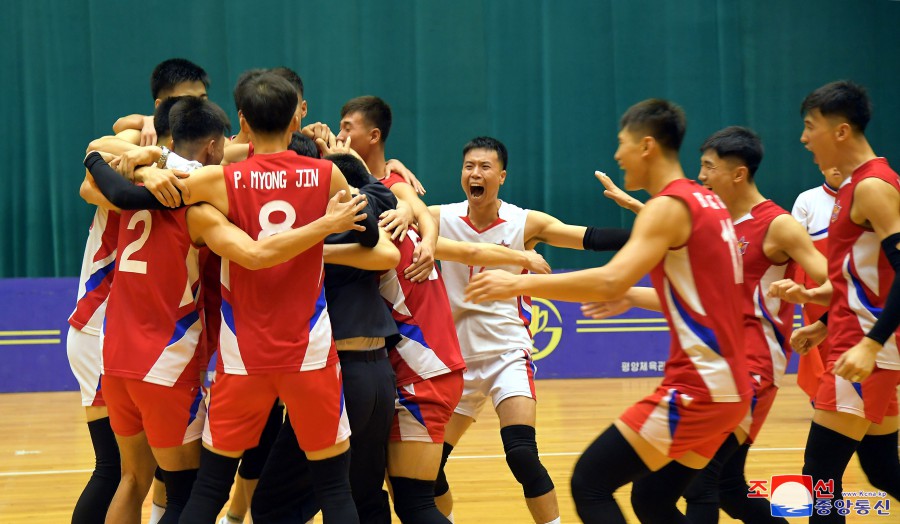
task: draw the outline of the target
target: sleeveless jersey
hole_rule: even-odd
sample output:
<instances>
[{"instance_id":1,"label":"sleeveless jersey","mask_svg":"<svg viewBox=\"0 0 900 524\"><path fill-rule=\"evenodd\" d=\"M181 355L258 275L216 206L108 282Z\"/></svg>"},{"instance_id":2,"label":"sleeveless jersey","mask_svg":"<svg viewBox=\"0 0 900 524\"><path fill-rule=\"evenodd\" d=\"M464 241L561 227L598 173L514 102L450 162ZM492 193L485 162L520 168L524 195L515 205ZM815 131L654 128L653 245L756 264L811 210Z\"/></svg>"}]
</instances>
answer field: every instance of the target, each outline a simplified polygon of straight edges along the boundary
<instances>
[{"instance_id":1,"label":"sleeveless jersey","mask_svg":"<svg viewBox=\"0 0 900 524\"><path fill-rule=\"evenodd\" d=\"M790 356L790 335L793 323L794 305L765 295L772 282L786 278L792 273L795 263L791 259L781 264L775 264L765 254L763 245L772 220L788 212L769 199L754 206L748 214L733 223L742 256L744 288L743 303L743 317L745 349L749 372L762 378L764 382L772 383L779 388Z\"/></svg>"},{"instance_id":2,"label":"sleeveless jersey","mask_svg":"<svg viewBox=\"0 0 900 524\"><path fill-rule=\"evenodd\" d=\"M465 362L462 356L452 313L441 273L435 268L425 282L414 283L404 276L403 272L412 262L413 252L421 239L414 228L409 228L402 242L398 239L393 242L402 254L397 267L382 274L379 291L391 309L392 316L400 333L400 338L390 356L398 387L421 381L457 370L465 368Z\"/></svg>"},{"instance_id":3,"label":"sleeveless jersey","mask_svg":"<svg viewBox=\"0 0 900 524\"><path fill-rule=\"evenodd\" d=\"M199 279L198 251L192 244L186 225L186 207L173 210L122 211L117 243L122 247L118 254L116 283L110 294L103 334L103 373L168 386L178 383L199 384L199 369L197 353L202 327L198 309Z\"/></svg>"},{"instance_id":4,"label":"sleeveless jersey","mask_svg":"<svg viewBox=\"0 0 900 524\"><path fill-rule=\"evenodd\" d=\"M441 266L463 356L467 362L488 358L515 349L532 349L532 340L528 328L531 318L531 306L530 297L520 297L474 304L464 300L464 290L471 277L487 269L501 269L517 274L524 273L524 269L519 266L503 266L496 268L474 267L452 262L442 262ZM528 211L506 202L501 202L498 219L484 230L477 230L468 218L468 203L464 202L440 206L440 235L458 241L495 243L516 250L524 250L524 233Z\"/></svg>"},{"instance_id":5,"label":"sleeveless jersey","mask_svg":"<svg viewBox=\"0 0 900 524\"><path fill-rule=\"evenodd\" d=\"M873 230L857 225L851 219L850 214L855 189L861 181L870 178L877 178L890 184L896 191L900 191L900 184L897 173L892 170L884 158L875 158L858 167L839 189L833 210L831 225L829 229L828 256L829 277L834 289L828 323L832 349L828 359L837 357L859 342L865 334L869 332L880 315L894 278L894 271L881 249L881 243ZM876 357L876 365L883 369L900 369L900 360L895 333L886 342Z\"/></svg>"},{"instance_id":6,"label":"sleeveless jersey","mask_svg":"<svg viewBox=\"0 0 900 524\"><path fill-rule=\"evenodd\" d=\"M689 208L691 219L691 234L686 244L676 249L670 249L664 258L651 272L651 279L659 297L671 333L670 354L665 367L662 387L677 389L682 395L714 402L739 402L748 400L752 394L745 360L741 310L741 258L730 216L721 200L715 194L692 181L681 179L670 183L653 198L668 197L677 198Z\"/></svg>"},{"instance_id":7,"label":"sleeveless jersey","mask_svg":"<svg viewBox=\"0 0 900 524\"><path fill-rule=\"evenodd\" d=\"M98 207L95 212L86 243L80 275L76 306L68 321L71 326L86 333L100 336L110 289L115 273L116 251L120 214Z\"/></svg>"},{"instance_id":8,"label":"sleeveless jersey","mask_svg":"<svg viewBox=\"0 0 900 524\"><path fill-rule=\"evenodd\" d=\"M323 242L318 243L293 259L270 268L252 271L223 258L221 269L222 299L221 309L222 323L217 371L232 374L252 374L293 372L319 369L338 361L323 289ZM271 154L256 154L246 160L223 167L229 204L228 219L256 240L308 224L324 215L329 198L332 162L308 158L288 150Z\"/></svg>"},{"instance_id":9,"label":"sleeveless jersey","mask_svg":"<svg viewBox=\"0 0 900 524\"><path fill-rule=\"evenodd\" d=\"M201 341L202 350L200 364L202 368L206 369L213 354L218 350L221 325L221 290L220 279L221 257L207 247L201 247L199 251L199 261L201 286L200 307L202 311L203 329L203 335Z\"/></svg>"},{"instance_id":10,"label":"sleeveless jersey","mask_svg":"<svg viewBox=\"0 0 900 524\"><path fill-rule=\"evenodd\" d=\"M827 256L828 229L831 221L837 191L824 182L821 186L804 191L797 197L792 210L792 215L805 227L818 251ZM807 319L817 319L828 310L828 306L824 306L812 303L808 303L802 306ZM797 265L794 280L809 288L814 288L820 286ZM827 347L828 339L822 342L823 347Z\"/></svg>"}]
</instances>

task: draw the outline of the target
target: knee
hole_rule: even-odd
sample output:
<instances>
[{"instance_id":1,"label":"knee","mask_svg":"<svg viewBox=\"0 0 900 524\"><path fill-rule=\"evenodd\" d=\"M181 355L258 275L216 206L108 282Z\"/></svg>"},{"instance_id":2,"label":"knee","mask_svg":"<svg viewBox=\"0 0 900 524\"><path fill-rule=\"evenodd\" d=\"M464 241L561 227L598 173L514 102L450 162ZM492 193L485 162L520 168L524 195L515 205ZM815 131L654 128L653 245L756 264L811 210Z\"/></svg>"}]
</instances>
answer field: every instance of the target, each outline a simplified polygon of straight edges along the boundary
<instances>
[{"instance_id":1,"label":"knee","mask_svg":"<svg viewBox=\"0 0 900 524\"><path fill-rule=\"evenodd\" d=\"M525 498L533 498L541 496L553 490L554 486L552 480L540 461L536 441L536 433L533 427L525 425L515 425L501 428L501 437L503 441L507 464L516 479L523 487Z\"/></svg>"},{"instance_id":2,"label":"knee","mask_svg":"<svg viewBox=\"0 0 900 524\"><path fill-rule=\"evenodd\" d=\"M683 494L683 496L689 504L718 504L719 500L718 492L720 485L719 478L714 472L704 469L691 482Z\"/></svg>"}]
</instances>

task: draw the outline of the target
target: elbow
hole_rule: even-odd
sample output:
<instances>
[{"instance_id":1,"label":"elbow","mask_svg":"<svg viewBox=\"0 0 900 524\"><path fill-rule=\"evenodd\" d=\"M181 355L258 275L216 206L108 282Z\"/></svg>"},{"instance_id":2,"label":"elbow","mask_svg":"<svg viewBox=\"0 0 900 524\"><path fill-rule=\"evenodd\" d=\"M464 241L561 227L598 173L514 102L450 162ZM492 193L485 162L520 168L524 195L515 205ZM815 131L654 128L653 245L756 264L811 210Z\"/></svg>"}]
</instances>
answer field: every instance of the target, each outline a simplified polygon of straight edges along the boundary
<instances>
[{"instance_id":1,"label":"elbow","mask_svg":"<svg viewBox=\"0 0 900 524\"><path fill-rule=\"evenodd\" d=\"M401 257L398 249L391 243L390 249L385 255L385 266L382 270L387 270L395 268L399 265Z\"/></svg>"},{"instance_id":2,"label":"elbow","mask_svg":"<svg viewBox=\"0 0 900 524\"><path fill-rule=\"evenodd\" d=\"M627 293L631 286L624 282L619 278L617 278L613 275L605 275L598 278L595 284L596 300L601 301L616 300L621 298Z\"/></svg>"}]
</instances>

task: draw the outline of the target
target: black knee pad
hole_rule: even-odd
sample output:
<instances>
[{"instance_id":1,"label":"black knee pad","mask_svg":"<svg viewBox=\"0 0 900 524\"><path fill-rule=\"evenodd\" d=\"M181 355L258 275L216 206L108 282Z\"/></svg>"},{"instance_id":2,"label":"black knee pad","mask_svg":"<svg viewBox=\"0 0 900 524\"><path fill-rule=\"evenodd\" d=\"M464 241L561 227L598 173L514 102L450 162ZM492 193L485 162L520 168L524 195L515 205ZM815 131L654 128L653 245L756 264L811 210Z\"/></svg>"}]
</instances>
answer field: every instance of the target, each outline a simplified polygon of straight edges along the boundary
<instances>
[{"instance_id":1,"label":"black knee pad","mask_svg":"<svg viewBox=\"0 0 900 524\"><path fill-rule=\"evenodd\" d=\"M443 445L442 456L439 471L435 483L434 495L437 497L444 495L449 491L449 486L444 470L447 460L453 449L453 446L444 441Z\"/></svg>"},{"instance_id":2,"label":"black knee pad","mask_svg":"<svg viewBox=\"0 0 900 524\"><path fill-rule=\"evenodd\" d=\"M548 473L540 461L536 441L536 432L534 427L525 425L514 425L501 428L501 438L503 442L507 462L511 471L518 482L522 485L525 498L533 498L541 496L554 489L554 485Z\"/></svg>"}]
</instances>

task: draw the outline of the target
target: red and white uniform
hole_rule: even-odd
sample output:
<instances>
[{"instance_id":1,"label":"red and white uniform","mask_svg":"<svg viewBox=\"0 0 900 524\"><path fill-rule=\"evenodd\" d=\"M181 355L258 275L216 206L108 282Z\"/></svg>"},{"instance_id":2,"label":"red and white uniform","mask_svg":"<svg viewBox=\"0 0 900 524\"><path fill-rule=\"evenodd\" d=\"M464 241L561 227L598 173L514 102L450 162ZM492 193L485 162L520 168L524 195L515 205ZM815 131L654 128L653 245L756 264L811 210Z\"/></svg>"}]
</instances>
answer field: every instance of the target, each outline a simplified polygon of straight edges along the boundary
<instances>
[{"instance_id":1,"label":"red and white uniform","mask_svg":"<svg viewBox=\"0 0 900 524\"><path fill-rule=\"evenodd\" d=\"M256 446L275 398L280 397L288 407L300 447L308 452L324 449L347 438L350 432L343 404L340 370L326 305L323 284L323 246L321 242L291 260L270 268L252 271L223 258L221 268L222 300L221 306L222 322L216 378L210 390L208 421L203 437L206 444L228 451L244 450ZM328 161L302 157L290 150L271 154L256 154L246 160L223 167L229 207L228 219L256 240L311 223L325 214L330 192L332 164Z\"/></svg>"},{"instance_id":2,"label":"red and white uniform","mask_svg":"<svg viewBox=\"0 0 900 524\"><path fill-rule=\"evenodd\" d=\"M791 352L789 340L793 323L794 305L765 295L772 282L786 278L791 275L796 265L792 259L780 264L773 263L766 255L763 248L766 236L773 220L789 213L769 199L754 206L748 214L733 223L742 256L744 288L743 305L743 318L745 349L748 369L754 385L755 397L750 414L742 427L750 436L751 441L755 439L773 403L777 389L781 384Z\"/></svg>"},{"instance_id":3,"label":"red and white uniform","mask_svg":"<svg viewBox=\"0 0 900 524\"><path fill-rule=\"evenodd\" d=\"M861 383L849 382L833 374L833 364L842 354L855 345L869 332L880 314L894 278L894 271L881 249L881 243L874 231L854 223L850 216L855 188L863 179L876 178L884 181L896 190L900 192L900 180L884 158L875 158L858 167L842 185L837 194L829 230L828 253L829 277L834 289L828 321L831 350L828 356L826 371L821 380L815 403L817 409L854 413L878 424L893 403L892 411L896 413L896 386L900 378L900 357L897 346L896 333L888 339L876 357L876 368L872 375Z\"/></svg>"},{"instance_id":4,"label":"red and white uniform","mask_svg":"<svg viewBox=\"0 0 900 524\"><path fill-rule=\"evenodd\" d=\"M101 332L110 289L115 273L115 264L118 230L119 214L98 207L95 212L86 242L79 282L76 307L68 320L70 326L66 342L67 354L71 369L79 384L83 406L106 406L100 387L101 373L101 348L99 336Z\"/></svg>"},{"instance_id":5,"label":"red and white uniform","mask_svg":"<svg viewBox=\"0 0 900 524\"><path fill-rule=\"evenodd\" d=\"M435 267L427 281L414 284L402 274L412 262L413 253L420 240L415 229L409 228L406 239L394 241L401 254L397 267L383 274L380 283L381 294L390 307L400 335L400 340L389 354L396 377L397 387L396 411L391 436L392 440L425 440L431 442L443 442L444 428L457 405L462 392L462 371L467 366L462 357L446 291L440 272ZM454 380L437 380L457 370Z\"/></svg>"},{"instance_id":6,"label":"red and white uniform","mask_svg":"<svg viewBox=\"0 0 900 524\"><path fill-rule=\"evenodd\" d=\"M657 391L626 411L620 419L670 458L677 458L690 450L710 458L744 417L752 395L745 359L741 309L742 262L729 213L716 195L692 181L681 179L670 183L653 198L669 197L678 199L689 208L691 219L691 234L685 245L669 251L651 273L651 278L660 300L671 334L670 352L662 382Z\"/></svg>"},{"instance_id":7,"label":"red and white uniform","mask_svg":"<svg viewBox=\"0 0 900 524\"><path fill-rule=\"evenodd\" d=\"M196 352L202 329L198 307L199 281L198 250L192 244L186 225L186 207L174 210L142 211L122 211L120 226L116 283L110 294L103 337L103 371L105 375L134 379L170 387L176 383L199 385L199 370Z\"/></svg>"},{"instance_id":8,"label":"red and white uniform","mask_svg":"<svg viewBox=\"0 0 900 524\"><path fill-rule=\"evenodd\" d=\"M531 297L519 297L475 304L464 300L464 290L471 277L487 269L502 269L518 275L526 271L520 266L504 266L496 268L475 267L451 262L442 262L442 270L462 351L467 367L464 377L464 393L455 411L475 419L486 400L490 396L495 407L506 398L517 396L535 398L534 375L536 368L531 358L533 344L528 327L531 321ZM477 230L468 217L468 202L440 206L440 235L457 241L493 243L517 250L524 250L525 227L529 211L502 201L496 221L483 230Z\"/></svg>"},{"instance_id":9,"label":"red and white uniform","mask_svg":"<svg viewBox=\"0 0 900 524\"><path fill-rule=\"evenodd\" d=\"M185 208L168 211L122 211L119 228L116 284L110 294L102 339L104 386L112 428L118 435L129 436L145 431L151 447L175 447L199 438L203 421L199 383L198 349L202 330L198 305L199 285L198 253L187 231Z\"/></svg>"}]
</instances>

